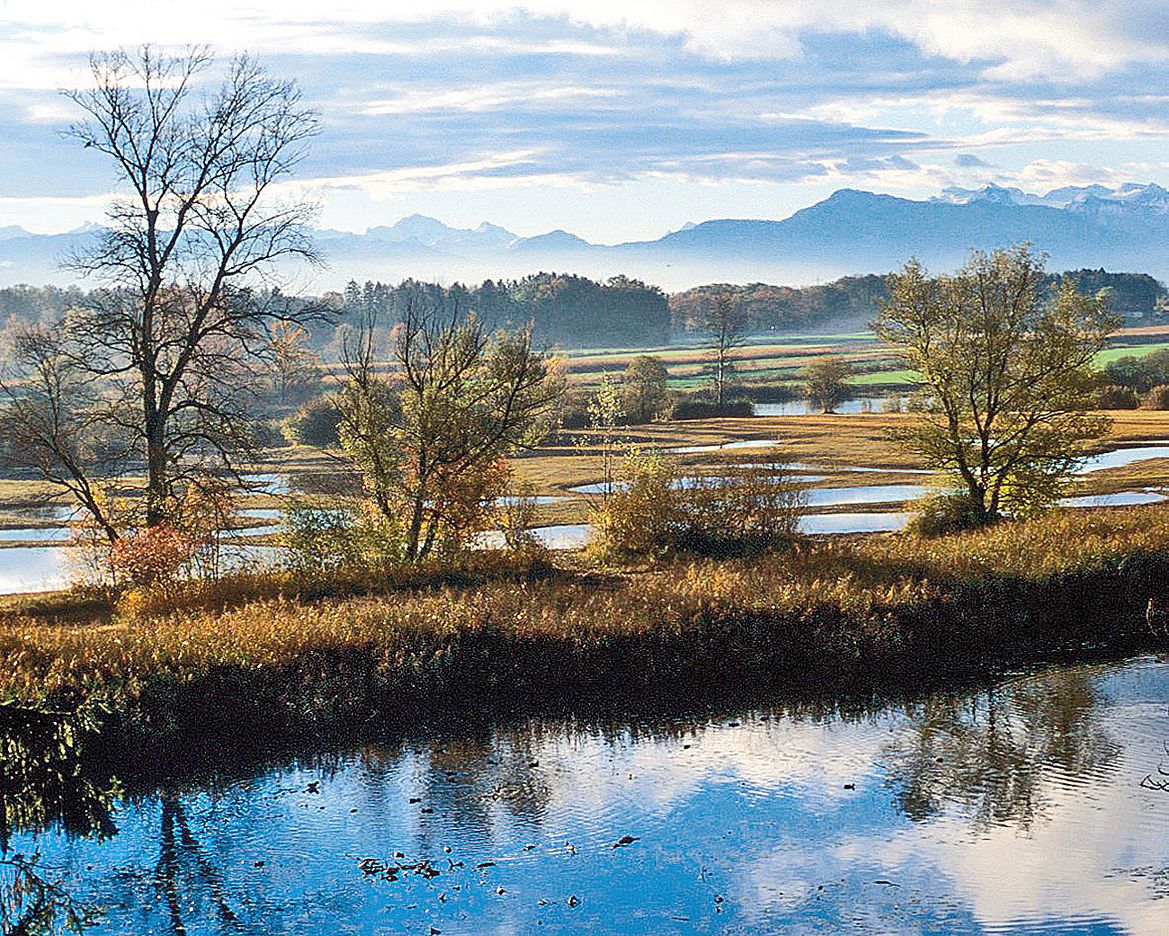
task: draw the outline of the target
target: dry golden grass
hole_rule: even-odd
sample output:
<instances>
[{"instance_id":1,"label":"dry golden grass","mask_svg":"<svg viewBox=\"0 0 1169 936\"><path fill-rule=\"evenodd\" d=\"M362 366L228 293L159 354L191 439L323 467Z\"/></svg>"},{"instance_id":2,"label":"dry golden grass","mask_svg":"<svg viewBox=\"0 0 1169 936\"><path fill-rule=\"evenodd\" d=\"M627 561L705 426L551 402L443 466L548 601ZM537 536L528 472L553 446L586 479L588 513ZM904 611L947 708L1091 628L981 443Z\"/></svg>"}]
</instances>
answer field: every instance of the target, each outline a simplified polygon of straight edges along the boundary
<instances>
[{"instance_id":1,"label":"dry golden grass","mask_svg":"<svg viewBox=\"0 0 1169 936\"><path fill-rule=\"evenodd\" d=\"M1163 595L1169 583L1169 511L1148 508L1054 513L1037 520L925 541L903 535L804 544L793 551L747 561L682 561L636 570L582 570L496 578L465 586L415 583L379 595L297 598L293 581L261 598L261 582L239 583L235 603L222 610L196 607L144 617L125 613L82 624L11 604L0 615L0 698L64 706L91 698L112 709L117 732L152 739L265 724L274 731L304 729L400 706L402 718L417 717L416 707L444 698L450 703L498 692L562 692L617 685L648 688L745 678L816 679L833 683L875 673L905 679L920 665L935 671L1087 641L1106 643L1131 636L1149 595Z\"/></svg>"}]
</instances>

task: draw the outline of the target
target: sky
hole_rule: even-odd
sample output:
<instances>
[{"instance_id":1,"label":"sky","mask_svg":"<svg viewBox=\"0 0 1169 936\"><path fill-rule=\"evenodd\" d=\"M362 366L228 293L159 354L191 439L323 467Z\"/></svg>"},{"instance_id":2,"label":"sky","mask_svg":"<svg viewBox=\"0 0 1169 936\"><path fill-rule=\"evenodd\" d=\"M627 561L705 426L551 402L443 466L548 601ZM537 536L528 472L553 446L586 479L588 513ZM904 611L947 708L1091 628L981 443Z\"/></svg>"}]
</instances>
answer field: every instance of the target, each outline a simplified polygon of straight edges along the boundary
<instances>
[{"instance_id":1,"label":"sky","mask_svg":"<svg viewBox=\"0 0 1169 936\"><path fill-rule=\"evenodd\" d=\"M463 228L490 221L525 237L561 227L600 244L655 238L686 223L716 218L783 218L845 186L921 199L951 186L1014 185L1039 194L1064 185L1169 182L1169 5L1161 0L738 0L428 0L424 3L284 0L93 2L0 0L0 223L49 234L100 221L115 181L108 166L61 132L77 114L60 89L85 86L89 53L147 43L178 50L188 43L210 43L222 56L248 50L276 76L294 78L322 117L323 129L297 173L297 186L320 204L319 225L358 232L419 212Z\"/></svg>"}]
</instances>

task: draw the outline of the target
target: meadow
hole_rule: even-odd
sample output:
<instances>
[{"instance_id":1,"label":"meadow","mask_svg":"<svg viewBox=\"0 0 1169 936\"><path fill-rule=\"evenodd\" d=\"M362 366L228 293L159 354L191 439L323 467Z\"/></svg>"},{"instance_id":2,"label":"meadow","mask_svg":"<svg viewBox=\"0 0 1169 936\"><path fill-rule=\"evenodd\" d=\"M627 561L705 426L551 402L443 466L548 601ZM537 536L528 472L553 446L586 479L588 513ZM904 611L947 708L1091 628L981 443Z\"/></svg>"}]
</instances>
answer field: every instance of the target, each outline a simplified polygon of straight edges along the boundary
<instances>
[{"instance_id":1,"label":"meadow","mask_svg":"<svg viewBox=\"0 0 1169 936\"><path fill-rule=\"evenodd\" d=\"M911 415L875 413L729 418L664 422L623 428L618 434L618 444L670 450L708 447L707 451L674 454L684 471L695 474L716 473L728 464L756 460L814 466L793 472L793 478L807 477L808 490L921 481L905 473L923 467L889 440L888 432ZM558 500L536 506L537 524L583 523L592 501L572 488L602 480L604 452L587 430L564 431L535 450L518 453L512 464L517 482L530 482L534 494ZM61 522L45 509L54 494L48 486L31 480L0 479L0 530L47 529ZM268 460L253 466L256 472L284 476L293 490L312 490L322 477L334 482L343 472L333 458L309 446L294 446L270 451ZM1169 440L1169 411L1110 411L1111 426L1106 436L1089 446L1089 452L1102 451L1133 443ZM1071 494L1105 494L1165 483L1166 461L1154 459L1082 477ZM269 493L257 492L241 496L238 506L242 509L278 509L287 498ZM717 446L753 441L775 441L774 447L718 451ZM33 541L12 538L0 540L0 548L18 548ZM261 526L270 521L240 517L240 527ZM897 503L867 505L865 510L901 509ZM837 508L816 506L813 511L832 512ZM857 467L869 469L862 473L848 470Z\"/></svg>"},{"instance_id":2,"label":"meadow","mask_svg":"<svg viewBox=\"0 0 1169 936\"><path fill-rule=\"evenodd\" d=\"M840 335L787 335L770 338L753 338L730 354L746 392L777 384L798 392L800 388L800 372L809 362L828 356L840 357L852 364L855 373L849 382L864 393L870 388L884 389L911 387L917 378L915 373L902 367L900 361L870 331ZM672 389L692 390L702 385L709 360L709 350L700 344L631 350L576 350L568 352L568 372L573 383L583 387L593 387L605 374L615 379L632 359L641 353L660 357L668 369ZM1123 328L1112 338L1112 346L1099 355L1095 363L1100 368L1122 356L1143 356L1169 348L1169 324Z\"/></svg>"}]
</instances>

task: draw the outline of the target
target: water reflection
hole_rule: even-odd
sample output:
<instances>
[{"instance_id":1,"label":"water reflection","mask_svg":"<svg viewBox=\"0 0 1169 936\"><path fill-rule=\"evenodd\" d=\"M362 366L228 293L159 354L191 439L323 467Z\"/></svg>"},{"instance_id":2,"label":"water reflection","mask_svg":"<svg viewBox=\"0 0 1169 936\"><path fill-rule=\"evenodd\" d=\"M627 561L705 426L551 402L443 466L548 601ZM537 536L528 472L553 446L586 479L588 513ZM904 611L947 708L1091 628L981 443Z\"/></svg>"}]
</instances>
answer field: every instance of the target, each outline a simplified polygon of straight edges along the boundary
<instances>
[{"instance_id":1,"label":"water reflection","mask_svg":"<svg viewBox=\"0 0 1169 936\"><path fill-rule=\"evenodd\" d=\"M807 506L828 506L852 504L870 504L892 502L901 502L917 499L925 495L928 490L927 486L916 484L885 484L850 487L812 489L807 492Z\"/></svg>"},{"instance_id":2,"label":"water reflection","mask_svg":"<svg viewBox=\"0 0 1169 936\"><path fill-rule=\"evenodd\" d=\"M25 592L42 591L68 587L70 578L68 564L69 549L58 546L37 546L33 547L12 547L0 549L0 594L17 594Z\"/></svg>"},{"instance_id":3,"label":"water reflection","mask_svg":"<svg viewBox=\"0 0 1169 936\"><path fill-rule=\"evenodd\" d=\"M0 542L64 542L69 540L72 532L66 527L25 527L21 528L14 528L0 529Z\"/></svg>"},{"instance_id":4,"label":"water reflection","mask_svg":"<svg viewBox=\"0 0 1169 936\"><path fill-rule=\"evenodd\" d=\"M1065 667L983 688L853 709L807 704L682 715L485 723L433 739L367 745L348 753L290 763L243 778L221 778L128 797L115 811L120 834L106 841L70 839L59 831L18 835L13 845L62 867L71 891L107 908L96 932L145 933L529 932L538 929L633 933L712 931L1084 931L1163 933L1169 920L1159 884L1169 863L1169 795L1140 786L1161 757L1169 727L1169 664L1149 658L1122 665Z\"/></svg>"},{"instance_id":5,"label":"water reflection","mask_svg":"<svg viewBox=\"0 0 1169 936\"><path fill-rule=\"evenodd\" d=\"M1105 494L1076 496L1061 498L1058 502L1058 507L1091 508L1138 505L1156 503L1166 500L1166 495L1158 491L1145 490L1141 491L1128 491Z\"/></svg>"},{"instance_id":6,"label":"water reflection","mask_svg":"<svg viewBox=\"0 0 1169 936\"><path fill-rule=\"evenodd\" d=\"M69 887L61 882L54 862L45 863L36 847L37 837L52 828L67 841L80 837L91 837L99 841L110 838L118 831L109 813L118 787L114 782L85 770L82 747L97 725L88 715L55 712L0 702L0 932L7 934L45 934L82 931L94 918L93 909L73 897Z\"/></svg>"},{"instance_id":7,"label":"water reflection","mask_svg":"<svg viewBox=\"0 0 1169 936\"><path fill-rule=\"evenodd\" d=\"M799 527L801 533L822 535L891 532L902 530L907 526L914 514L907 512L843 512L830 514L809 514L800 518Z\"/></svg>"},{"instance_id":8,"label":"water reflection","mask_svg":"<svg viewBox=\"0 0 1169 936\"><path fill-rule=\"evenodd\" d=\"M747 439L716 443L671 447L664 449L667 454L692 454L753 449L764 449L774 447L782 444L781 440L759 439Z\"/></svg>"},{"instance_id":9,"label":"water reflection","mask_svg":"<svg viewBox=\"0 0 1169 936\"><path fill-rule=\"evenodd\" d=\"M802 534L834 535L885 532L892 532L904 529L914 515L908 512L855 512L850 511L830 514L807 514L799 518L799 529ZM586 523L552 525L531 528L529 532L548 549L582 549L588 542L592 528ZM477 545L481 548L503 548L505 541L501 531L486 531L477 538Z\"/></svg>"},{"instance_id":10,"label":"water reflection","mask_svg":"<svg viewBox=\"0 0 1169 936\"><path fill-rule=\"evenodd\" d=\"M610 480L590 483L569 488L573 493L589 495L605 495L628 490L629 482L621 480ZM691 489L714 483L737 481L736 477L729 475L692 475L675 478L670 485L675 489ZM780 465L771 479L776 483L794 482L801 483L812 483L825 479L824 475L786 474L783 470L793 466ZM732 470L740 470L757 466L726 466Z\"/></svg>"},{"instance_id":11,"label":"water reflection","mask_svg":"<svg viewBox=\"0 0 1169 936\"><path fill-rule=\"evenodd\" d=\"M1069 671L1060 682L1058 692L1051 692L1048 683L1024 679L1004 690L993 689L973 697L958 698L939 695L917 705L910 711L910 730L900 732L880 755L890 768L890 782L903 813L916 821L928 821L956 808L979 829L1008 824L1025 831L1031 827L1059 786L1104 778L1114 768L1122 747L1096 717L1099 702L1097 681L1087 669Z\"/></svg>"}]
</instances>

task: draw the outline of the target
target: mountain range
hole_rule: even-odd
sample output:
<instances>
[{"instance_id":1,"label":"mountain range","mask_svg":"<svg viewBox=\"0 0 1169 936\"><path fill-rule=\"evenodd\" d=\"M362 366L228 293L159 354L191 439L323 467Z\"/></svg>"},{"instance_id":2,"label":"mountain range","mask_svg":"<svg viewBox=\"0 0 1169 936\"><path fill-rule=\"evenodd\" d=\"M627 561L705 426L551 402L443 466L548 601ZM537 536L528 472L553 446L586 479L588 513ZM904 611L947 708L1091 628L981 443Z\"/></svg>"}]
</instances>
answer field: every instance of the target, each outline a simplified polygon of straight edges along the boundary
<instances>
[{"instance_id":1,"label":"mountain range","mask_svg":"<svg viewBox=\"0 0 1169 936\"><path fill-rule=\"evenodd\" d=\"M450 282L519 277L540 270L571 272L597 278L626 274L674 291L709 282L759 282L806 284L855 273L884 272L898 267L913 255L938 272L961 264L969 250L1028 241L1050 255L1049 269L1093 268L1146 273L1169 280L1169 192L1156 184L1059 188L1041 195L991 184L981 189L949 189L926 201L845 189L782 220L717 219L689 225L654 240L605 245L591 243L563 229L525 238L486 221L473 229L455 228L419 214L358 234L321 228L315 238L327 266L318 271L298 272L292 284L302 292L340 289L349 279L394 282L409 278ZM59 258L94 233L93 225L63 235L35 235L16 227L0 227L0 285L71 283L75 278L59 269Z\"/></svg>"}]
</instances>

